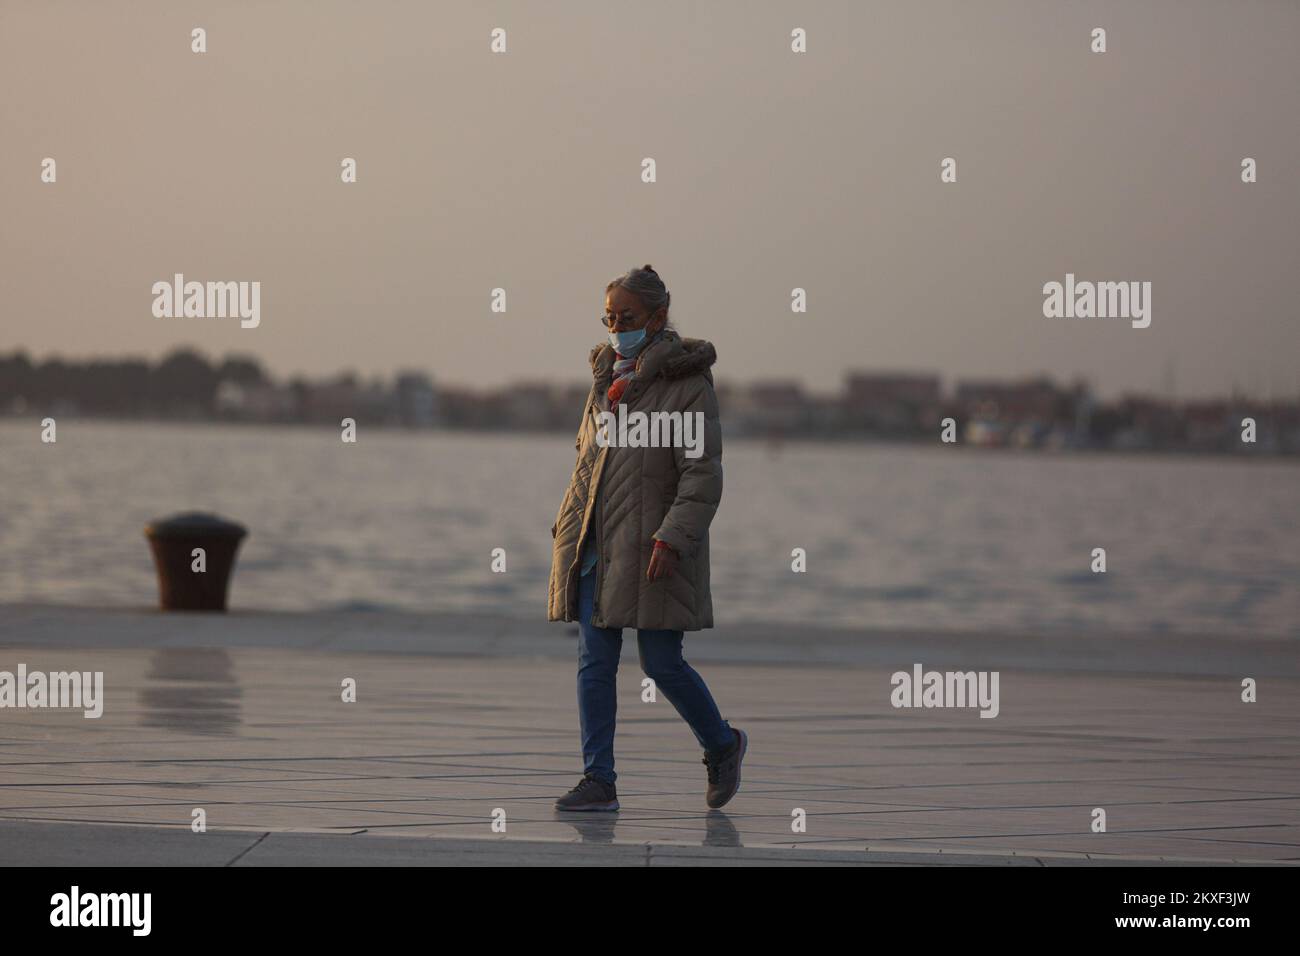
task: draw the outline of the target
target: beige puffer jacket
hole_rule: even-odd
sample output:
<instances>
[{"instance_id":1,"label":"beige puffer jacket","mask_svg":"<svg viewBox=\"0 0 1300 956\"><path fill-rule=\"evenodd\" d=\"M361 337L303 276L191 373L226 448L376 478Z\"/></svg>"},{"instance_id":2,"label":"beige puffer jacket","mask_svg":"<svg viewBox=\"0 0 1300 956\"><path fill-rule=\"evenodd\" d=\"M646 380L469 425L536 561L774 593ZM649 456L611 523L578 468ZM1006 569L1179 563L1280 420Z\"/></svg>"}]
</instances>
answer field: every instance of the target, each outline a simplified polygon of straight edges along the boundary
<instances>
[{"instance_id":1,"label":"beige puffer jacket","mask_svg":"<svg viewBox=\"0 0 1300 956\"><path fill-rule=\"evenodd\" d=\"M576 441L577 460L555 522L547 619L551 621L577 621L581 557L587 535L595 535L600 559L590 573L598 575L593 614L595 627L694 630L713 627L709 574L708 527L719 505L722 489L721 432L711 370L717 354L711 343L667 330L638 356L638 365L620 400L627 411L703 412L703 452L693 459L680 447L601 447L596 438L600 411L619 412L606 398L616 354L607 343L591 350L593 385L586 402ZM673 573L652 583L646 577L654 540L662 540L681 556ZM599 508L591 506L600 487Z\"/></svg>"}]
</instances>

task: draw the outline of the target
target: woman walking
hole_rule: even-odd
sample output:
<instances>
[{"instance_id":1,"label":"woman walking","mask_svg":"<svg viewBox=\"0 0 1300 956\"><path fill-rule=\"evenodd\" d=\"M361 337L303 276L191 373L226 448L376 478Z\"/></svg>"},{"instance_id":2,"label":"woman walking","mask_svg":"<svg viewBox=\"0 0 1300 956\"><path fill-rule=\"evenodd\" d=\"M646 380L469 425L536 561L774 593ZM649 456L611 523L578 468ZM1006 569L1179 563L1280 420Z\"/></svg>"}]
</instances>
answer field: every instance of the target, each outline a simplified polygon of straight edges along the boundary
<instances>
[{"instance_id":1,"label":"woman walking","mask_svg":"<svg viewBox=\"0 0 1300 956\"><path fill-rule=\"evenodd\" d=\"M723 807L737 792L748 736L724 721L703 679L682 657L683 632L713 627L709 577L708 529L722 492L721 434L710 368L717 357L711 342L682 338L667 324L670 295L655 270L647 264L608 283L602 320L609 338L588 355L594 378L576 440L577 461L552 530L554 545L549 587L549 621L578 621L578 708L585 773L578 785L555 802L559 810L617 810L613 748L616 707L616 679L624 627L636 628L641 668L687 723L704 751L708 807ZM687 448L680 442L615 446L619 431L602 423L602 413L619 414L675 412L703 424L703 441Z\"/></svg>"}]
</instances>

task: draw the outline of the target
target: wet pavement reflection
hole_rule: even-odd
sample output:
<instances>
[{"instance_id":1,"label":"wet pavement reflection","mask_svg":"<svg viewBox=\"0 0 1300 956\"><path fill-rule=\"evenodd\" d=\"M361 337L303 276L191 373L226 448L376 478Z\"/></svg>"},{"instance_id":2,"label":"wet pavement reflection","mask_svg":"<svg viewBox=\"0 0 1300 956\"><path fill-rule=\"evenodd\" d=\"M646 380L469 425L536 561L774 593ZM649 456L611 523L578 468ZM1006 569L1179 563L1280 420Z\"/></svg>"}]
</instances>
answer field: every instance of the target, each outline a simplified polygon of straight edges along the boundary
<instances>
[{"instance_id":1,"label":"wet pavement reflection","mask_svg":"<svg viewBox=\"0 0 1300 956\"><path fill-rule=\"evenodd\" d=\"M567 824L575 830L583 844L611 844L615 842L617 827L619 823L619 811L554 811L553 820ZM700 846L743 847L740 831L722 810L709 810L698 818L690 817L691 821L702 819L705 825L704 836ZM635 822L626 820L621 837L633 839L646 828L646 820L639 819ZM683 834L690 832L683 828Z\"/></svg>"},{"instance_id":2,"label":"wet pavement reflection","mask_svg":"<svg viewBox=\"0 0 1300 956\"><path fill-rule=\"evenodd\" d=\"M162 648L153 652L145 675L146 685L138 691L142 711L140 722L143 726L184 733L227 735L236 734L240 723L240 701L243 693L236 680L228 651L220 648Z\"/></svg>"}]
</instances>

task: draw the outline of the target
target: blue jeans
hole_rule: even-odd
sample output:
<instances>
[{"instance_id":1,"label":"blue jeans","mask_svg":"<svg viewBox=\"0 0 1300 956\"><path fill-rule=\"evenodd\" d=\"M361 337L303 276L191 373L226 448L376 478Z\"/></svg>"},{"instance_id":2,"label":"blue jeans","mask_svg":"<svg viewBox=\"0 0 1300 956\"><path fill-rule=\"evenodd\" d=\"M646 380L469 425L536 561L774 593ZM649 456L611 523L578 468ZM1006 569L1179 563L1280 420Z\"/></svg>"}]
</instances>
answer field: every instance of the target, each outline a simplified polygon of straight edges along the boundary
<instances>
[{"instance_id":1,"label":"blue jeans","mask_svg":"<svg viewBox=\"0 0 1300 956\"><path fill-rule=\"evenodd\" d=\"M596 576L594 571L580 577L578 662L577 685L581 738L585 772L609 783L615 782L613 747L616 710L616 678L622 647L622 630L618 628L600 628L591 626ZM730 748L735 739L733 730L723 718L702 678L682 657L683 631L638 629L637 634L641 668L687 723L702 747L714 751Z\"/></svg>"}]
</instances>

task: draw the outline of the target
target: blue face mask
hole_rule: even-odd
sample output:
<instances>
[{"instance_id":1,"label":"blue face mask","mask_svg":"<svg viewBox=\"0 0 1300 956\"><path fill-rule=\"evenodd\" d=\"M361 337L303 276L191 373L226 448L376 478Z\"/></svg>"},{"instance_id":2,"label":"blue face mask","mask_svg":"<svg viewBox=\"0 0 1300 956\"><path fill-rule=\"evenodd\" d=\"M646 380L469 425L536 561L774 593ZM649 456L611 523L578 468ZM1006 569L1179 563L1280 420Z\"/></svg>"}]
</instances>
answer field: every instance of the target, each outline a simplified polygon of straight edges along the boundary
<instances>
[{"instance_id":1,"label":"blue face mask","mask_svg":"<svg viewBox=\"0 0 1300 956\"><path fill-rule=\"evenodd\" d=\"M645 328L623 332L610 331L608 335L610 343L617 353L625 358L631 358L638 354L645 344L646 332Z\"/></svg>"}]
</instances>

